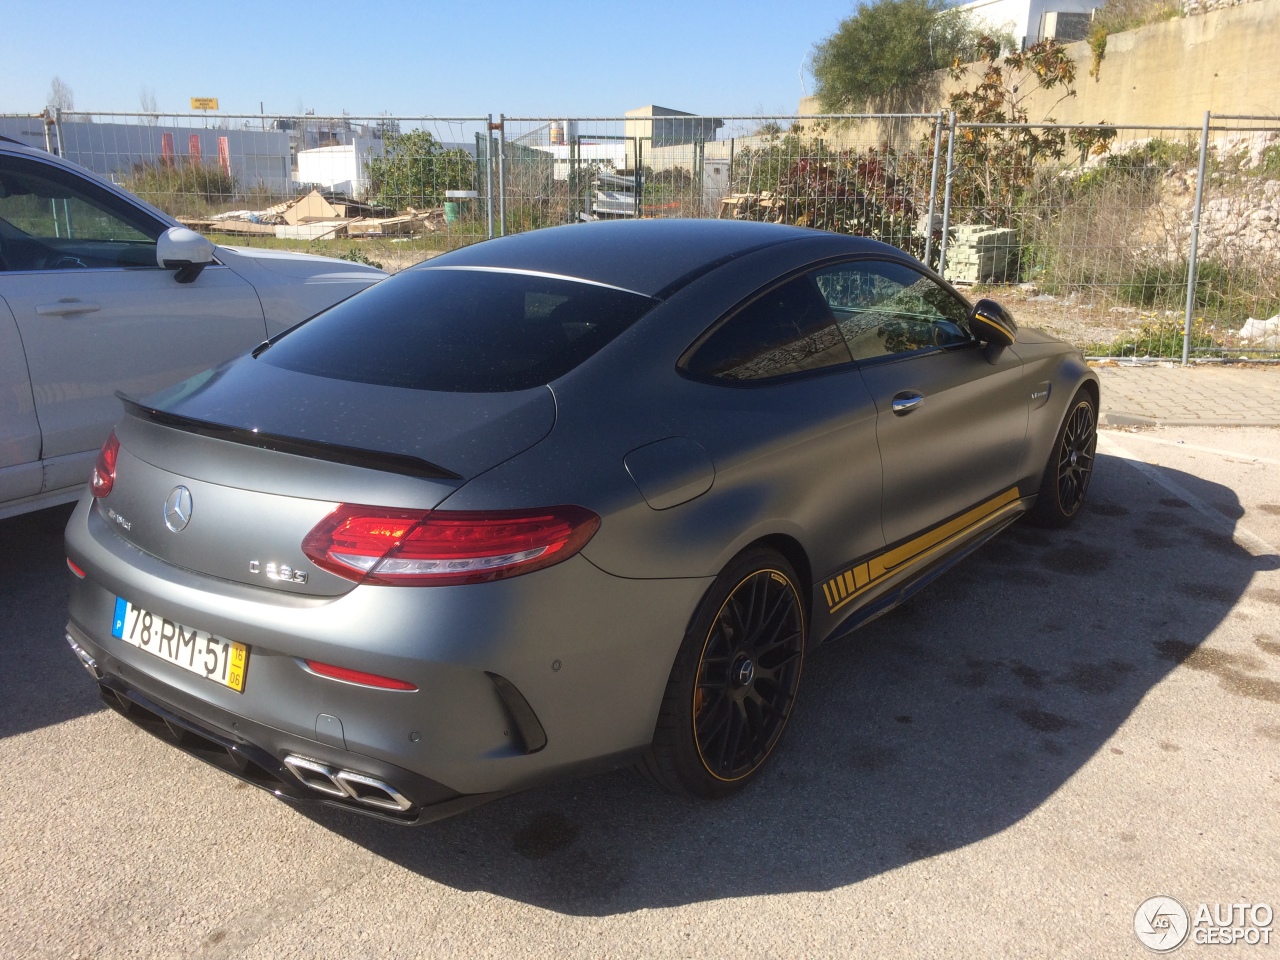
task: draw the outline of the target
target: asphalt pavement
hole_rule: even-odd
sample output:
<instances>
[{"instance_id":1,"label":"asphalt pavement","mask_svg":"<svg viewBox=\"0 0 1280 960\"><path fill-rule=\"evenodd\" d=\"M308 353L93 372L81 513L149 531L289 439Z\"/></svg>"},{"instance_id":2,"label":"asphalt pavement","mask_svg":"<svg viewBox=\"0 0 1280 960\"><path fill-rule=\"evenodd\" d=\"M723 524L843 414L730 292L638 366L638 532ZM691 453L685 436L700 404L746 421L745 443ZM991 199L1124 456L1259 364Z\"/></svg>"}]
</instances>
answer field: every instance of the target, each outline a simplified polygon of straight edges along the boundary
<instances>
[{"instance_id":1,"label":"asphalt pavement","mask_svg":"<svg viewBox=\"0 0 1280 960\"><path fill-rule=\"evenodd\" d=\"M62 638L68 579L60 543L68 507L0 522L0 904L0 956L7 957L1130 957L1151 956L1133 934L1135 909L1157 893L1188 905L1280 901L1280 430L1243 427L1105 430L1089 505L1075 527L1056 533L1016 525L896 612L809 657L799 705L769 770L746 792L723 802L671 798L627 770L528 792L431 826L406 831L341 812L298 810L183 755L104 708ZM1275 957L1279 935L1270 946L1182 946L1180 955Z\"/></svg>"}]
</instances>

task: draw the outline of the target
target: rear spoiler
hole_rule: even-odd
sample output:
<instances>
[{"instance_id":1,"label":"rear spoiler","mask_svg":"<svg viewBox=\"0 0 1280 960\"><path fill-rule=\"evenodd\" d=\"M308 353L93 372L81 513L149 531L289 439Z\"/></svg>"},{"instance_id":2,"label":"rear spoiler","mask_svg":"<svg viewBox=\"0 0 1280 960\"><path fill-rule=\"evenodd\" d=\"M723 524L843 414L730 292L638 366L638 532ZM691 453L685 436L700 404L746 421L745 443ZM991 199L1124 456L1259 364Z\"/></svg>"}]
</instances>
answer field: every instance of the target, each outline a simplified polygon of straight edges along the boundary
<instances>
[{"instance_id":1,"label":"rear spoiler","mask_svg":"<svg viewBox=\"0 0 1280 960\"><path fill-rule=\"evenodd\" d=\"M224 441L247 445L277 452L409 476L421 479L459 481L464 479L460 474L413 456L357 448L319 441L262 433L257 430L215 423L160 410L141 403L117 391L116 396L122 401L128 415L181 431Z\"/></svg>"}]
</instances>

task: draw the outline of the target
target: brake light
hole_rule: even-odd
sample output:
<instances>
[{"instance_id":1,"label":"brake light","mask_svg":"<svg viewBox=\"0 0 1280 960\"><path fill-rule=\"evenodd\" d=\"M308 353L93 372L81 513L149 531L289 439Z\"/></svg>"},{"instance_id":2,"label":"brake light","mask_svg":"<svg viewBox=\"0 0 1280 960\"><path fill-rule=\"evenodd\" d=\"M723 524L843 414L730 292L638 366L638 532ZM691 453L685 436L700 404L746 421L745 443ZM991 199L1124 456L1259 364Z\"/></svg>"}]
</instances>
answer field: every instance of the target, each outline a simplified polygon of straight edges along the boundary
<instances>
[{"instance_id":1,"label":"brake light","mask_svg":"<svg viewBox=\"0 0 1280 960\"><path fill-rule=\"evenodd\" d=\"M585 508L567 505L519 511L408 511L344 503L315 527L302 542L303 552L318 566L347 579L369 584L419 586L477 583L525 574L560 562L576 554L591 538L600 525L600 517Z\"/></svg>"},{"instance_id":2,"label":"brake light","mask_svg":"<svg viewBox=\"0 0 1280 960\"><path fill-rule=\"evenodd\" d=\"M119 449L119 442L113 430L103 445L95 462L91 483L94 498L103 498L109 495L112 489L114 482Z\"/></svg>"},{"instance_id":3,"label":"brake light","mask_svg":"<svg viewBox=\"0 0 1280 960\"><path fill-rule=\"evenodd\" d=\"M415 691L419 688L414 684L409 682L306 659L305 664L312 672L328 678L361 685L385 689L408 691Z\"/></svg>"}]
</instances>

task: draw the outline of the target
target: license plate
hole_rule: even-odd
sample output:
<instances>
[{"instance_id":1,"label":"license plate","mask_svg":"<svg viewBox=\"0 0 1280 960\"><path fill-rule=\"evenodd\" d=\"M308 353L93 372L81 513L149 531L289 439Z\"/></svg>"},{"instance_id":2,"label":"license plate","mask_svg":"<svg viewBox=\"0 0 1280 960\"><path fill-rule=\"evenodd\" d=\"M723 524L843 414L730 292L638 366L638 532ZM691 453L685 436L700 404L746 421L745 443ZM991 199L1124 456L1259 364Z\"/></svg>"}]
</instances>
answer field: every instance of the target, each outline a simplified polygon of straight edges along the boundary
<instances>
[{"instance_id":1,"label":"license plate","mask_svg":"<svg viewBox=\"0 0 1280 960\"><path fill-rule=\"evenodd\" d=\"M247 672L248 650L246 645L215 636L155 615L121 598L117 598L112 626L113 636L178 666L242 693Z\"/></svg>"}]
</instances>

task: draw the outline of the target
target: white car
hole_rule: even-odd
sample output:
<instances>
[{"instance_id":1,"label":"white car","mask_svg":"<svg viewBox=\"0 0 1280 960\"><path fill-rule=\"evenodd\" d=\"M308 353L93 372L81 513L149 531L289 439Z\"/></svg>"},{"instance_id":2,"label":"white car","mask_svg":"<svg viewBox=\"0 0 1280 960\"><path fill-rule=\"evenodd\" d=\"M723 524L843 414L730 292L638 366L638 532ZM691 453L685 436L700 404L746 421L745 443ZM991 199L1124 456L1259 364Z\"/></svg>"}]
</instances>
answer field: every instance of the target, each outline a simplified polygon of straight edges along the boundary
<instances>
[{"instance_id":1,"label":"white car","mask_svg":"<svg viewBox=\"0 0 1280 960\"><path fill-rule=\"evenodd\" d=\"M278 251L215 246L162 212L74 164L0 136L0 518L75 500L89 477L96 454L122 410L115 391L142 396L221 362L385 278L383 271L341 260Z\"/></svg>"}]
</instances>

